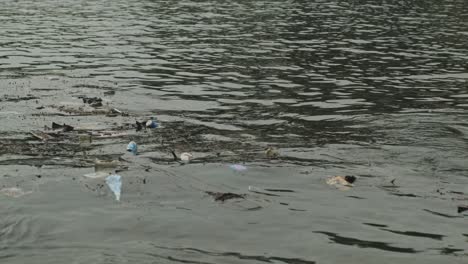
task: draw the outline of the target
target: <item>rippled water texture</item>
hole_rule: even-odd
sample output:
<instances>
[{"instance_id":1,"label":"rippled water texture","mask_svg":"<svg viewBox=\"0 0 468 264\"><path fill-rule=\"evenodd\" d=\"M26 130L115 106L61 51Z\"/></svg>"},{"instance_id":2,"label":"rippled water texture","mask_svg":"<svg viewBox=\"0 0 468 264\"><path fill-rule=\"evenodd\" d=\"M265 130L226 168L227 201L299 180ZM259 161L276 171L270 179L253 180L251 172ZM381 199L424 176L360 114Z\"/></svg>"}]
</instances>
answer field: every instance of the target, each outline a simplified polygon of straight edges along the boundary
<instances>
[{"instance_id":1,"label":"rippled water texture","mask_svg":"<svg viewBox=\"0 0 468 264\"><path fill-rule=\"evenodd\" d=\"M320 263L468 263L468 214L457 212L457 206L467 206L468 136L468 2L464 0L389 1L316 1L203 1L116 0L78 1L1 1L0 12L0 215L0 262L7 263L270 263L304 264ZM121 202L116 202L102 179L82 177L94 172L95 159L118 160L123 181ZM35 133L54 122L75 126L75 131L41 142ZM327 177L352 174L358 178L352 187L335 188L326 184ZM148 131L134 131L132 124L155 117L162 127ZM82 103L81 96L102 97L104 106L95 109ZM173 161L171 153L191 152L194 158L188 165ZM213 195L219 192L238 194L238 199L214 201ZM139 155L134 156L124 150L131 139L138 143ZM277 157L263 153L268 146L279 152ZM115 108L129 115L109 114L108 108Z\"/></svg>"}]
</instances>

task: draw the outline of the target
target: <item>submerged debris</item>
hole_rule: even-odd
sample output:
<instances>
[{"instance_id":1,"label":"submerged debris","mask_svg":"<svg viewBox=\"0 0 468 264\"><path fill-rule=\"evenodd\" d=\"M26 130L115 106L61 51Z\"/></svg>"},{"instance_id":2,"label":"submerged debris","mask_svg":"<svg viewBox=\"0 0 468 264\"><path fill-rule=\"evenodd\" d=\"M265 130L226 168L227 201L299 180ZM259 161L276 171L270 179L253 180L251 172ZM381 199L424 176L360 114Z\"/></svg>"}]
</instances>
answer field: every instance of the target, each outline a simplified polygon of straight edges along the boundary
<instances>
[{"instance_id":1,"label":"submerged debris","mask_svg":"<svg viewBox=\"0 0 468 264\"><path fill-rule=\"evenodd\" d=\"M223 202L227 200L234 199L245 199L246 194L238 194L227 192L225 193L221 192L217 192L205 191L205 193L213 197L215 201L219 201Z\"/></svg>"}]
</instances>

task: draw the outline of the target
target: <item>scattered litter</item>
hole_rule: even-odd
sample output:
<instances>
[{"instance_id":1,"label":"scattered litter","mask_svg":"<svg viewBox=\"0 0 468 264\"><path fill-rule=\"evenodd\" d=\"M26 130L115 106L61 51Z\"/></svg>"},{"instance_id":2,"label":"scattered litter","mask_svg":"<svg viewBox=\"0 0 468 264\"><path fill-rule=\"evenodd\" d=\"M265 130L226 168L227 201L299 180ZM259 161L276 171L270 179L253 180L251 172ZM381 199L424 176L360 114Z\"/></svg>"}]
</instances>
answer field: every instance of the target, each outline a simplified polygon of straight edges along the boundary
<instances>
[{"instance_id":1,"label":"scattered litter","mask_svg":"<svg viewBox=\"0 0 468 264\"><path fill-rule=\"evenodd\" d=\"M468 211L468 205L466 206L458 206L457 211L458 213L462 213L466 211Z\"/></svg>"},{"instance_id":2,"label":"scattered litter","mask_svg":"<svg viewBox=\"0 0 468 264\"><path fill-rule=\"evenodd\" d=\"M106 182L109 187L115 195L116 200L119 201L120 201L121 191L122 182L121 181L121 176L116 174L112 174L114 175L110 175L106 178Z\"/></svg>"},{"instance_id":3,"label":"scattered litter","mask_svg":"<svg viewBox=\"0 0 468 264\"><path fill-rule=\"evenodd\" d=\"M66 132L73 131L74 129L74 127L69 125L64 124L62 125L58 124L54 122L52 124L52 130L57 131Z\"/></svg>"},{"instance_id":4,"label":"scattered litter","mask_svg":"<svg viewBox=\"0 0 468 264\"><path fill-rule=\"evenodd\" d=\"M248 168L244 166L239 164L233 164L228 166L230 167L230 168L236 171L246 171L247 169Z\"/></svg>"},{"instance_id":5,"label":"scattered litter","mask_svg":"<svg viewBox=\"0 0 468 264\"><path fill-rule=\"evenodd\" d=\"M234 199L245 199L246 194L238 194L227 192L228 193L219 192L215 192L207 191L204 193L206 193L214 198L215 201L219 201L223 202L227 200Z\"/></svg>"},{"instance_id":6,"label":"scattered litter","mask_svg":"<svg viewBox=\"0 0 468 264\"><path fill-rule=\"evenodd\" d=\"M185 152L180 155L180 160L185 163L191 162L189 161L193 159L193 155L189 153Z\"/></svg>"},{"instance_id":7,"label":"scattered litter","mask_svg":"<svg viewBox=\"0 0 468 264\"><path fill-rule=\"evenodd\" d=\"M145 127L142 122L136 121L135 122L136 126L136 130L137 132L142 130L144 127L145 129Z\"/></svg>"},{"instance_id":8,"label":"scattered litter","mask_svg":"<svg viewBox=\"0 0 468 264\"><path fill-rule=\"evenodd\" d=\"M51 137L53 136L48 135L48 134L41 131L31 131L30 134L34 137L38 139L43 141L47 141L53 138Z\"/></svg>"},{"instance_id":9,"label":"scattered litter","mask_svg":"<svg viewBox=\"0 0 468 264\"><path fill-rule=\"evenodd\" d=\"M127 146L127 151L133 153L131 154L137 155L138 149L137 144L133 141L131 141Z\"/></svg>"},{"instance_id":10,"label":"scattered litter","mask_svg":"<svg viewBox=\"0 0 468 264\"><path fill-rule=\"evenodd\" d=\"M333 176L335 177L328 178L326 181L327 184L335 187L341 190L347 190L351 187L353 187L353 184L351 183L355 182L356 178L355 176Z\"/></svg>"},{"instance_id":11,"label":"scattered litter","mask_svg":"<svg viewBox=\"0 0 468 264\"><path fill-rule=\"evenodd\" d=\"M146 127L149 128L157 128L159 125L157 122L151 119L152 120L148 120L146 123Z\"/></svg>"},{"instance_id":12,"label":"scattered litter","mask_svg":"<svg viewBox=\"0 0 468 264\"><path fill-rule=\"evenodd\" d=\"M95 172L91 173L85 174L82 176L89 179L96 179L103 178L110 175L108 174L110 173L102 172Z\"/></svg>"},{"instance_id":13,"label":"scattered litter","mask_svg":"<svg viewBox=\"0 0 468 264\"><path fill-rule=\"evenodd\" d=\"M265 156L266 154L267 158L276 158L280 155L279 154L276 148L272 147L268 147L265 151Z\"/></svg>"},{"instance_id":14,"label":"scattered litter","mask_svg":"<svg viewBox=\"0 0 468 264\"><path fill-rule=\"evenodd\" d=\"M99 107L103 106L102 101L102 99L97 97L90 97L82 96L84 97L80 97L83 101L83 103L88 104L92 107Z\"/></svg>"},{"instance_id":15,"label":"scattered litter","mask_svg":"<svg viewBox=\"0 0 468 264\"><path fill-rule=\"evenodd\" d=\"M9 197L18 198L28 194L30 194L33 192L31 191L26 192L19 188L15 187L10 187L12 188L4 188L0 190L0 194L2 194Z\"/></svg>"},{"instance_id":16,"label":"scattered litter","mask_svg":"<svg viewBox=\"0 0 468 264\"><path fill-rule=\"evenodd\" d=\"M110 116L115 116L117 115L126 116L130 115L128 113L120 110L116 108L113 108L109 111L111 112L107 115Z\"/></svg>"}]
</instances>

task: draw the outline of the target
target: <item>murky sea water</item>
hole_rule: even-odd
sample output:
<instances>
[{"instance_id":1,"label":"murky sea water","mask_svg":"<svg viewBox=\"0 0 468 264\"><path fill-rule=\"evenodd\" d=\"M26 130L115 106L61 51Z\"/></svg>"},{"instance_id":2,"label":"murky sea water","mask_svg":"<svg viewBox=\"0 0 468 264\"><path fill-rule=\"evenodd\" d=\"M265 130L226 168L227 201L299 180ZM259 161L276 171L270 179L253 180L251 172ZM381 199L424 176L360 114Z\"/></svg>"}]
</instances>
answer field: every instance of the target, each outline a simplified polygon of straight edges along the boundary
<instances>
[{"instance_id":1,"label":"murky sea water","mask_svg":"<svg viewBox=\"0 0 468 264\"><path fill-rule=\"evenodd\" d=\"M1 1L0 16L0 167L0 262L7 263L272 263L303 264L318 263L468 263L468 213L457 213L457 206L468 206L468 2L463 0L389 1L204 1L114 0L80 1ZM95 159L120 160L118 172L123 178L122 202L116 202L102 179L89 179L82 176L94 172ZM75 130L42 141L29 132L37 133L54 122L75 126ZM337 188L327 185L326 179L340 174L358 177L352 188ZM162 125L154 130L134 131L133 123L155 117ZM205 192L228 192L242 195L244 199L216 201ZM195 159L185 165L173 160L170 151L192 153ZM82 96L103 98L103 107L91 107L83 103ZM124 150L131 139L138 143L140 155L134 156ZM276 148L279 156L272 157L265 154L266 147ZM231 164L242 164L246 171L234 171ZM92 142L85 143L82 138L91 135ZM113 107L127 114L111 113Z\"/></svg>"}]
</instances>

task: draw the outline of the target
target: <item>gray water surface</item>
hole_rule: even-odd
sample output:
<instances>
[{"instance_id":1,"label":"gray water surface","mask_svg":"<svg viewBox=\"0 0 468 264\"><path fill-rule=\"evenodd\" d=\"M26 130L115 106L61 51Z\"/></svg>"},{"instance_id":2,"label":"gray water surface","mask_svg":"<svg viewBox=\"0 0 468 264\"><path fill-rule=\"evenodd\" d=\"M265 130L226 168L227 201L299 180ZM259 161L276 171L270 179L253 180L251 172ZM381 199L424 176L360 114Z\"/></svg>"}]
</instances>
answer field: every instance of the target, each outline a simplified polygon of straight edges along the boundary
<instances>
[{"instance_id":1,"label":"gray water surface","mask_svg":"<svg viewBox=\"0 0 468 264\"><path fill-rule=\"evenodd\" d=\"M457 213L457 206L468 205L468 2L462 0L428 1L219 1L102 0L92 1L0 1L0 188L20 187L26 194L15 198L0 193L0 262L7 263L284 263L289 264L360 263L468 263L468 224L465 213ZM122 202L116 202L102 180L88 180L82 175L94 172L94 159L120 159L123 181ZM54 122L70 124L78 130L59 140L43 142L28 134ZM348 191L326 185L326 178L337 175L356 175L357 181ZM135 131L130 124L156 117L163 127L151 131ZM245 199L216 202L205 191L245 194ZM195 154L192 163L182 165L172 160L168 149ZM100 97L105 101L101 110L83 106L80 96ZM124 151L130 139L139 143L140 155L134 157ZM96 130L91 144L79 143L78 136ZM265 157L264 150L271 145L280 152L277 158ZM129 114L108 116L102 109L117 108ZM248 169L240 173L229 168L229 164L243 164ZM276 189L272 191L251 192L255 190Z\"/></svg>"}]
</instances>

